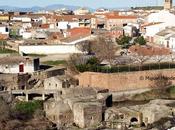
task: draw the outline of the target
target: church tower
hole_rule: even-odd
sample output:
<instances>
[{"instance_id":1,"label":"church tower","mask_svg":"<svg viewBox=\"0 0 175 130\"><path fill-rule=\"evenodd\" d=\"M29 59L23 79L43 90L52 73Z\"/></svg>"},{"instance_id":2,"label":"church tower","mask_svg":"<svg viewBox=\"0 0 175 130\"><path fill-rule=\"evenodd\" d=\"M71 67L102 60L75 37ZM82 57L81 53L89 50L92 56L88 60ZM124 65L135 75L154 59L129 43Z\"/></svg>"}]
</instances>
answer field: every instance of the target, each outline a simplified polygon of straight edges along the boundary
<instances>
[{"instance_id":1,"label":"church tower","mask_svg":"<svg viewBox=\"0 0 175 130\"><path fill-rule=\"evenodd\" d=\"M164 8L165 10L169 10L172 9L173 4L172 0L164 0Z\"/></svg>"}]
</instances>

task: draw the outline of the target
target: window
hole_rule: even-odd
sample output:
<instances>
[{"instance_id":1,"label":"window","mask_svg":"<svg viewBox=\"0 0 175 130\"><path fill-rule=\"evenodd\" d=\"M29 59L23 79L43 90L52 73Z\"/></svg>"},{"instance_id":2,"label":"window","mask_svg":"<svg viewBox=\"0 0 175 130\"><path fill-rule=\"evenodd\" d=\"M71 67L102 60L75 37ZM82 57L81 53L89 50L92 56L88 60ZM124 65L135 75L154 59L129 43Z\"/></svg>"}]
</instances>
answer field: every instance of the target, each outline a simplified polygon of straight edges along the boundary
<instances>
[{"instance_id":1,"label":"window","mask_svg":"<svg viewBox=\"0 0 175 130\"><path fill-rule=\"evenodd\" d=\"M9 30L6 26L5 31L5 32L9 32Z\"/></svg>"}]
</instances>

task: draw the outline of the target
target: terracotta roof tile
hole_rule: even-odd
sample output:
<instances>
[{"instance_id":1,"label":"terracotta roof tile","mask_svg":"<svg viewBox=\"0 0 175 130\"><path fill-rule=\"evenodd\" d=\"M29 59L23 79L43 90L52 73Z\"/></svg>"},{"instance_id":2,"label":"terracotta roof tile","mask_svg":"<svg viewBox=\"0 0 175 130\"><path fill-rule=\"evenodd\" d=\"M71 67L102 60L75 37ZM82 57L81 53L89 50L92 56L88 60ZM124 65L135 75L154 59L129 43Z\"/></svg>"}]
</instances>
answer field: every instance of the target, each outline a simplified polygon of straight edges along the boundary
<instances>
[{"instance_id":1,"label":"terracotta roof tile","mask_svg":"<svg viewBox=\"0 0 175 130\"><path fill-rule=\"evenodd\" d=\"M139 55L147 56L162 55L169 55L171 53L170 49L163 47L159 47L145 46L133 45L135 46L131 46L129 49L130 52L135 53Z\"/></svg>"},{"instance_id":2,"label":"terracotta roof tile","mask_svg":"<svg viewBox=\"0 0 175 130\"><path fill-rule=\"evenodd\" d=\"M88 34L90 35L91 33L91 29L89 28L83 28L79 27L81 28L74 28L70 29L67 31L69 36L71 37L74 36L78 36L83 35L81 36L85 35L89 35Z\"/></svg>"}]
</instances>

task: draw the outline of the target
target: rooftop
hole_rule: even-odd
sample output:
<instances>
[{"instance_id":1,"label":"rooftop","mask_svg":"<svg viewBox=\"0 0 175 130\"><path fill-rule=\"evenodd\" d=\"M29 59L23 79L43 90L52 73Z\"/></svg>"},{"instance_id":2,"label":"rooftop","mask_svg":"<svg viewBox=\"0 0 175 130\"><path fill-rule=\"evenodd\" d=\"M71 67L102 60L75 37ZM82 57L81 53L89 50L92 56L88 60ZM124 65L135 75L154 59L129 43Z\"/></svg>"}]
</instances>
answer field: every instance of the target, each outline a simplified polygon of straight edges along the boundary
<instances>
[{"instance_id":1,"label":"rooftop","mask_svg":"<svg viewBox=\"0 0 175 130\"><path fill-rule=\"evenodd\" d=\"M168 48L160 47L144 46L134 45L135 46L131 46L129 49L129 51L132 51L130 52L135 53L139 55L146 56L162 55L169 55L171 52Z\"/></svg>"},{"instance_id":2,"label":"rooftop","mask_svg":"<svg viewBox=\"0 0 175 130\"><path fill-rule=\"evenodd\" d=\"M19 56L8 56L6 57L0 58L0 65L2 65L6 64L4 65L9 64L18 64L22 62L24 63L28 62L32 62L34 60L32 58Z\"/></svg>"}]
</instances>

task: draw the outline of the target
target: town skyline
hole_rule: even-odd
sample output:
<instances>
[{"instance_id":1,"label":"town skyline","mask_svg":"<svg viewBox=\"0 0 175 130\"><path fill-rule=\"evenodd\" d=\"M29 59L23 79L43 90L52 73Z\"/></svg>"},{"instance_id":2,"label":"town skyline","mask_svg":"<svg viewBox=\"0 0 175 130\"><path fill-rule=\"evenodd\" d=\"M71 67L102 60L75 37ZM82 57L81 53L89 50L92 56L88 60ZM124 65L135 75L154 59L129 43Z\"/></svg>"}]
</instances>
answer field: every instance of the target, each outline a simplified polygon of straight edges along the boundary
<instances>
[{"instance_id":1,"label":"town skyline","mask_svg":"<svg viewBox=\"0 0 175 130\"><path fill-rule=\"evenodd\" d=\"M59 4L75 6L85 7L96 8L102 8L100 7L109 8L128 7L145 6L158 6L163 5L163 0L158 0L154 1L150 0L124 0L126 1L120 0L92 0L94 1L86 0L63 0L54 0L50 1L48 0L30 0L32 1L26 0L24 3L24 0L15 0L17 1L9 0L1 0L0 2L0 6L7 6L24 7L29 7L38 6L43 7L55 4ZM175 0L173 0L174 3Z\"/></svg>"}]
</instances>

